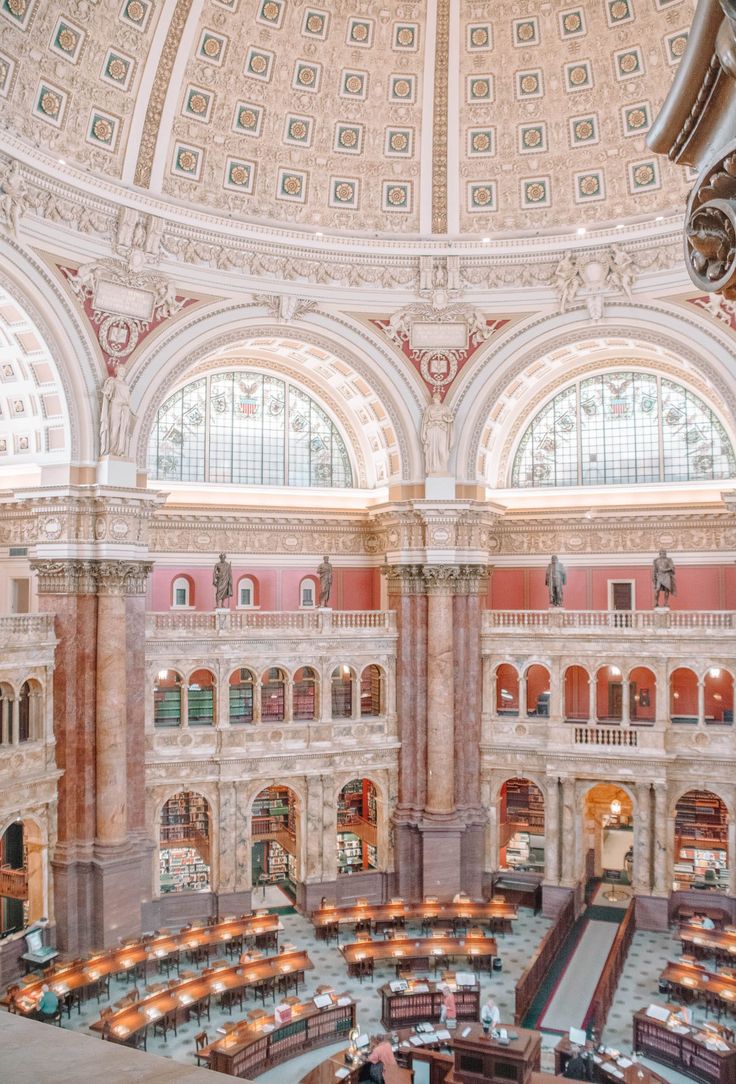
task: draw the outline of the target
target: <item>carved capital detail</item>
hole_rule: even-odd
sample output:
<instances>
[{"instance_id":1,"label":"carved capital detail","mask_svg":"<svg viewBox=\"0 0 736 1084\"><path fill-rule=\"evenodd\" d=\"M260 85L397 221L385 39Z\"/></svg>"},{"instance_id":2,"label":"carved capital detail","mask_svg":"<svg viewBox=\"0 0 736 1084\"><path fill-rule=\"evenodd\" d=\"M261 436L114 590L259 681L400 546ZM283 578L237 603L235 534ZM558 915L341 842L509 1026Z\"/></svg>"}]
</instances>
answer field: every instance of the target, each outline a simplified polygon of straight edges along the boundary
<instances>
[{"instance_id":1,"label":"carved capital detail","mask_svg":"<svg viewBox=\"0 0 736 1084\"><path fill-rule=\"evenodd\" d=\"M148 577L153 567L152 562L117 560L104 560L96 563L95 573L98 594L109 595L142 595L146 593Z\"/></svg>"},{"instance_id":2,"label":"carved capital detail","mask_svg":"<svg viewBox=\"0 0 736 1084\"><path fill-rule=\"evenodd\" d=\"M94 574L94 562L89 560L65 559L63 560L44 560L31 562L30 568L38 574L38 594L71 595L86 595L96 593L96 582Z\"/></svg>"},{"instance_id":3,"label":"carved capital detail","mask_svg":"<svg viewBox=\"0 0 736 1084\"><path fill-rule=\"evenodd\" d=\"M462 594L485 593L487 587L489 570L487 566L478 564L456 565L452 564L430 565L417 565L386 565L381 570L388 580L388 589L390 594L425 594L429 593Z\"/></svg>"},{"instance_id":4,"label":"carved capital detail","mask_svg":"<svg viewBox=\"0 0 736 1084\"><path fill-rule=\"evenodd\" d=\"M38 574L38 594L69 595L107 594L124 595L141 595L146 593L148 576L153 568L152 562L115 560L100 561L72 559L57 560L39 560L31 563L31 569Z\"/></svg>"}]
</instances>

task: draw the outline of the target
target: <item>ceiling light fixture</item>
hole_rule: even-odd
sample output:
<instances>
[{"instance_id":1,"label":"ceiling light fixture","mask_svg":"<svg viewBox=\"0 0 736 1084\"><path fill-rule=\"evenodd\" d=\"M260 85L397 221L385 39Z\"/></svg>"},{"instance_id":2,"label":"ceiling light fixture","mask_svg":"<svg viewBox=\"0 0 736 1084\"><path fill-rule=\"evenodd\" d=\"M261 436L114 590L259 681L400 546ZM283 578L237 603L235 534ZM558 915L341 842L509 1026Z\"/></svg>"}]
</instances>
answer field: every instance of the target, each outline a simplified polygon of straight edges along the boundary
<instances>
[{"instance_id":1,"label":"ceiling light fixture","mask_svg":"<svg viewBox=\"0 0 736 1084\"><path fill-rule=\"evenodd\" d=\"M577 230L577 236L581 236L585 235L587 231L585 227L579 227Z\"/></svg>"}]
</instances>

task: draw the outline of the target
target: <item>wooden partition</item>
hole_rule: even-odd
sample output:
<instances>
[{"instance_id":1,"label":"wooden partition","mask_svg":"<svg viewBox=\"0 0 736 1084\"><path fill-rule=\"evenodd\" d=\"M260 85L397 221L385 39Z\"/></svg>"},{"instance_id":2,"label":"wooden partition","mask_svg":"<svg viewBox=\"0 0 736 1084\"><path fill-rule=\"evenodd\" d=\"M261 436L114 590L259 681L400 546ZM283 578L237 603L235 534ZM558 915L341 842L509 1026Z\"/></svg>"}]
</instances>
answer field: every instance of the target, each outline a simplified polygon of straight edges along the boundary
<instances>
[{"instance_id":1,"label":"wooden partition","mask_svg":"<svg viewBox=\"0 0 736 1084\"><path fill-rule=\"evenodd\" d=\"M527 967L520 977L515 988L515 1014L514 1021L517 1026L521 1025L558 951L574 925L575 919L575 894L571 893L570 898L561 909L554 923L546 933Z\"/></svg>"},{"instance_id":2,"label":"wooden partition","mask_svg":"<svg viewBox=\"0 0 736 1084\"><path fill-rule=\"evenodd\" d=\"M632 904L627 910L623 920L620 925L610 949L602 972L596 987L587 1013L582 1025L587 1029L594 1029L596 1034L600 1036L613 1000L619 979L624 966L636 927L635 918L635 908Z\"/></svg>"}]
</instances>

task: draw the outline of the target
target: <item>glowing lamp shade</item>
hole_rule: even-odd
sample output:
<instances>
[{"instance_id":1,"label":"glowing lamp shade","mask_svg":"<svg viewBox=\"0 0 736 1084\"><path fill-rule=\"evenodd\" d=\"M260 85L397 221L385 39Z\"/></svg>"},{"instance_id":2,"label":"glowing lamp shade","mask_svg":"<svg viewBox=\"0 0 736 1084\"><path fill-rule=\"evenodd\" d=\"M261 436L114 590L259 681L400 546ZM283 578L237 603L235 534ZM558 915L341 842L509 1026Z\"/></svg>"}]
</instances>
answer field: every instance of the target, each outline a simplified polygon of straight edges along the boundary
<instances>
[{"instance_id":1,"label":"glowing lamp shade","mask_svg":"<svg viewBox=\"0 0 736 1084\"><path fill-rule=\"evenodd\" d=\"M612 799L610 807L611 813L615 816L619 816L621 812L622 808L621 802L617 799Z\"/></svg>"}]
</instances>

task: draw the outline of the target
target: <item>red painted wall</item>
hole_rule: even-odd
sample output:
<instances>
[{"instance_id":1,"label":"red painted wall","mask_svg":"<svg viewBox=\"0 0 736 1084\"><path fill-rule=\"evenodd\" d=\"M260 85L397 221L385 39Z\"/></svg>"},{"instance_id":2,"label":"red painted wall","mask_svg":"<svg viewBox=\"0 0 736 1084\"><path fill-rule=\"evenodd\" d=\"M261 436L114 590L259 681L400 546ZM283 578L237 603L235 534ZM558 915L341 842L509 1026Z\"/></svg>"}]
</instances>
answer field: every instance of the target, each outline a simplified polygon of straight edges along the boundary
<instances>
[{"instance_id":1,"label":"red painted wall","mask_svg":"<svg viewBox=\"0 0 736 1084\"><path fill-rule=\"evenodd\" d=\"M238 583L242 576L249 576L256 585L256 606L265 611L286 611L299 609L299 585L306 576L313 576L315 583L315 600L318 592L318 580L313 566L301 568L252 568L232 562L234 596L230 601L231 608L236 608ZM211 611L214 606L214 594L211 568L192 568L183 561L180 568L155 568L152 574L147 605L153 611L167 611L172 607L174 581L180 576L187 576L193 587L193 598L190 592L190 603L197 611ZM380 570L373 568L343 568L335 567L330 604L333 609L364 610L378 609L380 605Z\"/></svg>"},{"instance_id":2,"label":"red painted wall","mask_svg":"<svg viewBox=\"0 0 736 1084\"><path fill-rule=\"evenodd\" d=\"M577 566L567 569L567 582L564 594L565 608L572 610L585 609L608 610L609 580L634 581L634 607L638 610L651 610L653 603L650 561L649 563L624 566ZM677 594L669 599L672 610L711 610L736 609L736 567L730 564L700 566L678 566L676 576ZM491 577L486 603L488 608L546 610L549 605L548 588L544 585L546 562L544 566L526 568L496 567Z\"/></svg>"}]
</instances>

